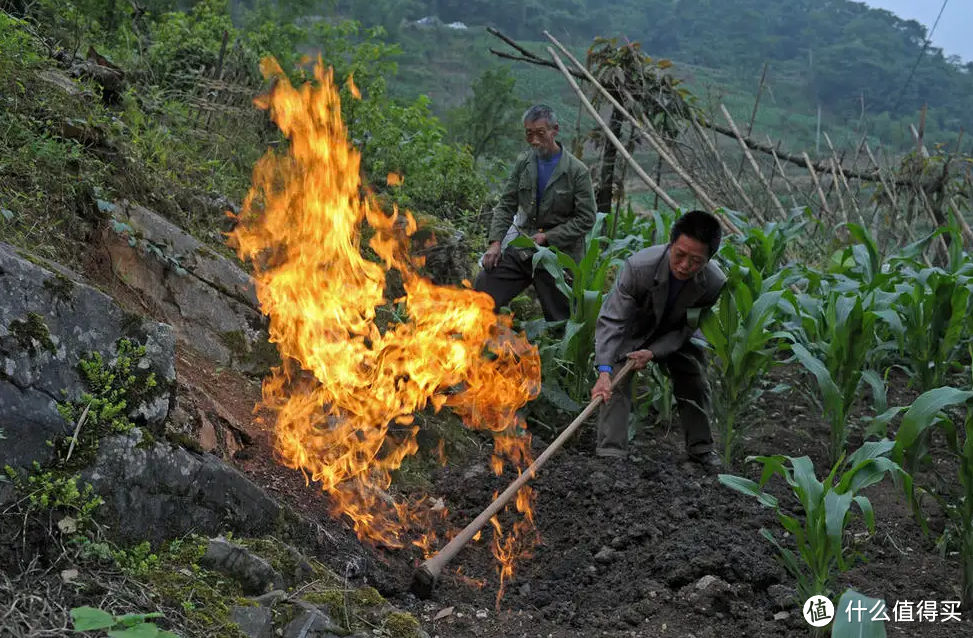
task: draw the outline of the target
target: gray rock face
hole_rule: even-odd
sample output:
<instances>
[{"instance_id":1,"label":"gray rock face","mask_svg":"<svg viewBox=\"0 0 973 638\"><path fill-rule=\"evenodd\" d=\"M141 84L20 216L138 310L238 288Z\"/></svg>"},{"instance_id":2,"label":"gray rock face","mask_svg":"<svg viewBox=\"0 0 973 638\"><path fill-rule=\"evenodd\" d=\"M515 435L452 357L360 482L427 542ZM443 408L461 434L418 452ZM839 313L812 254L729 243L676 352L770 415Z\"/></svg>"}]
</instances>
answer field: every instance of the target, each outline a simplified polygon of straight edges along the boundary
<instances>
[{"instance_id":1,"label":"gray rock face","mask_svg":"<svg viewBox=\"0 0 973 638\"><path fill-rule=\"evenodd\" d=\"M262 594L272 591L281 590L285 585L282 575L278 572L264 559L250 552L242 546L230 542L223 537L210 539L202 561L203 565L227 574L241 584L246 594Z\"/></svg>"},{"instance_id":2,"label":"gray rock face","mask_svg":"<svg viewBox=\"0 0 973 638\"><path fill-rule=\"evenodd\" d=\"M276 350L267 340L265 317L261 314L252 279L230 259L218 254L178 227L152 211L137 205L117 205L112 212L114 230L105 230L105 240L116 271L123 276L128 284L150 299L156 310L155 316L173 325L179 338L207 358L246 373L262 374L275 362Z\"/></svg>"},{"instance_id":3,"label":"gray rock face","mask_svg":"<svg viewBox=\"0 0 973 638\"><path fill-rule=\"evenodd\" d=\"M274 634L271 609L266 607L255 607L233 606L230 611L230 619L239 626L241 632L249 638L272 638Z\"/></svg>"},{"instance_id":4,"label":"gray rock face","mask_svg":"<svg viewBox=\"0 0 973 638\"><path fill-rule=\"evenodd\" d=\"M117 353L117 341L127 338L146 346L146 355L141 364L144 371L155 373L158 385L149 402L134 407L131 416L140 424L160 427L169 411L175 378L174 357L175 335L170 326L126 315L110 297L84 283L80 276L55 266L43 267L22 256L11 246L0 243L0 425L7 437L0 449L0 466L27 467L34 461L45 463L51 460L53 451L45 442L60 434L68 434L69 425L57 412L57 401L75 401L87 390L77 364L93 352L100 352L109 363Z\"/></svg>"},{"instance_id":5,"label":"gray rock face","mask_svg":"<svg viewBox=\"0 0 973 638\"><path fill-rule=\"evenodd\" d=\"M101 441L94 465L82 472L82 478L92 484L97 492L104 497L113 525L113 534L124 540L160 542L192 532L212 535L227 529L256 537L276 530L285 515L283 507L240 472L211 455L201 455L166 444L144 445L141 431L134 430L126 434L106 438Z\"/></svg>"},{"instance_id":6,"label":"gray rock face","mask_svg":"<svg viewBox=\"0 0 973 638\"><path fill-rule=\"evenodd\" d=\"M303 601L296 602L304 611L285 627L282 634L284 638L307 638L311 636L318 638L336 638L340 635L346 633L333 623L330 617L323 608L311 605Z\"/></svg>"}]
</instances>

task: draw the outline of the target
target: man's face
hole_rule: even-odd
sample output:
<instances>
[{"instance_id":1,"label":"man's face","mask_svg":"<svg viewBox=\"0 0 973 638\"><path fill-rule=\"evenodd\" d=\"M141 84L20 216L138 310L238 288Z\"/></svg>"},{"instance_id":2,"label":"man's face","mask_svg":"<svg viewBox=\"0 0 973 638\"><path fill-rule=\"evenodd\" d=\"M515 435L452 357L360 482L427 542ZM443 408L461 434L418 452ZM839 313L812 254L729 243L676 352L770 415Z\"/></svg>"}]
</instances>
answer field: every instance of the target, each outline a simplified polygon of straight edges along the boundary
<instances>
[{"instance_id":1,"label":"man's face","mask_svg":"<svg viewBox=\"0 0 973 638\"><path fill-rule=\"evenodd\" d=\"M670 270L675 277L680 280L688 280L695 276L706 264L709 260L708 248L706 244L687 235L682 233L670 247Z\"/></svg>"},{"instance_id":2,"label":"man's face","mask_svg":"<svg viewBox=\"0 0 973 638\"><path fill-rule=\"evenodd\" d=\"M557 152L558 148L555 138L559 129L558 125L549 126L546 119L537 120L525 123L525 133L527 141L537 153L543 157L549 156Z\"/></svg>"}]
</instances>

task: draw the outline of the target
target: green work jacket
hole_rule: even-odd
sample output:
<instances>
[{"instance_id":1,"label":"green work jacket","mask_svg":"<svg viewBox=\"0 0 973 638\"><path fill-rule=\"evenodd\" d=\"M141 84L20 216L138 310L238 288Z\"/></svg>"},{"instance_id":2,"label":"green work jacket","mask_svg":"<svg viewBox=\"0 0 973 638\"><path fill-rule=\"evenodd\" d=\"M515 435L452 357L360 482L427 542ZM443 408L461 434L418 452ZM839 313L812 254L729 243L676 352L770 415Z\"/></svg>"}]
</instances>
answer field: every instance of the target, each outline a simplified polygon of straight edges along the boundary
<instances>
[{"instance_id":1,"label":"green work jacket","mask_svg":"<svg viewBox=\"0 0 973 638\"><path fill-rule=\"evenodd\" d=\"M554 246L578 261L583 254L585 234L593 227L595 219L595 200L591 179L586 165L567 151L559 143L562 153L540 198L537 194L537 162L532 151L525 152L515 164L499 201L494 210L489 236L489 242L502 241L519 211L524 211L527 221L519 230L530 237L539 231L545 233L548 245Z\"/></svg>"}]
</instances>

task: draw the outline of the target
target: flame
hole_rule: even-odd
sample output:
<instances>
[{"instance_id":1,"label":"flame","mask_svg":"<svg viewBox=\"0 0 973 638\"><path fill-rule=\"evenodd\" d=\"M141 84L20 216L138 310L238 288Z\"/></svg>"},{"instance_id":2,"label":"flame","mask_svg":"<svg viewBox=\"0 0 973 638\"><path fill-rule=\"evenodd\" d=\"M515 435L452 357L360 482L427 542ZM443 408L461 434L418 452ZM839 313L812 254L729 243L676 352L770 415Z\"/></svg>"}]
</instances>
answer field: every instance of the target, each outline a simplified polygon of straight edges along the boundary
<instances>
[{"instance_id":1,"label":"flame","mask_svg":"<svg viewBox=\"0 0 973 638\"><path fill-rule=\"evenodd\" d=\"M402 176L397 173L391 172L387 174L386 181L388 186L397 186L401 185L403 181Z\"/></svg>"},{"instance_id":2,"label":"flame","mask_svg":"<svg viewBox=\"0 0 973 638\"><path fill-rule=\"evenodd\" d=\"M347 81L347 85L350 92L353 98L361 100L361 95L359 90L354 82L353 78L353 74L349 74Z\"/></svg>"},{"instance_id":3,"label":"flame","mask_svg":"<svg viewBox=\"0 0 973 638\"><path fill-rule=\"evenodd\" d=\"M404 547L412 530L424 531L413 543L428 554L435 540L431 519L447 512L419 502L397 502L387 494L391 472L417 450L415 412L449 406L470 427L494 431L498 474L505 458L518 467L529 461L529 437L516 434L526 426L516 410L538 395L541 365L536 348L512 330L510 317L494 315L491 298L468 287L438 286L416 272L422 262L409 255L409 239L418 226L411 213L381 211L371 193L360 182L360 155L348 142L332 72L318 59L313 72L316 82L293 87L274 59L266 58L260 66L274 88L254 102L267 111L290 141L279 154L271 149L254 167L252 187L228 241L242 259L250 261L262 311L269 317L269 338L277 347L283 363L264 382L261 406L275 417L275 451L284 465L300 470L329 494L334 516L347 516L361 540L390 547ZM517 553L520 541L496 537L497 557L509 562ZM404 296L389 300L385 275L393 269L399 273ZM533 521L529 508L532 491L523 489L516 502L525 524ZM371 260L363 254L363 230L371 236L366 245L374 254ZM500 574L512 575L512 567L503 562ZM352 78L348 78L349 91L358 98Z\"/></svg>"},{"instance_id":4,"label":"flame","mask_svg":"<svg viewBox=\"0 0 973 638\"><path fill-rule=\"evenodd\" d=\"M484 580L472 578L465 575L462 571L462 567L460 567L455 570L455 575L457 580L469 586L479 589L483 588L486 584Z\"/></svg>"}]
</instances>

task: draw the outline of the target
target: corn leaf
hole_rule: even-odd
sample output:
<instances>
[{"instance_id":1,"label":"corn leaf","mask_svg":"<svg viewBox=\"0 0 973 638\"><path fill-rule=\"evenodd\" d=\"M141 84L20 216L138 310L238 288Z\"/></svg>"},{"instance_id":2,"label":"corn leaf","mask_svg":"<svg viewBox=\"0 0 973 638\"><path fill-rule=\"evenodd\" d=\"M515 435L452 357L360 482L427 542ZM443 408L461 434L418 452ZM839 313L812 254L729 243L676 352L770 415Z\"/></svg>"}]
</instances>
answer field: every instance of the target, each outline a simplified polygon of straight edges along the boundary
<instances>
[{"instance_id":1,"label":"corn leaf","mask_svg":"<svg viewBox=\"0 0 973 638\"><path fill-rule=\"evenodd\" d=\"M871 620L879 609L884 609L885 605L884 600L871 598L851 589L847 589L840 598L835 608L835 618L832 623L831 638L886 638L885 624L883 620Z\"/></svg>"},{"instance_id":2,"label":"corn leaf","mask_svg":"<svg viewBox=\"0 0 973 638\"><path fill-rule=\"evenodd\" d=\"M896 436L896 444L891 457L900 464L904 455L924 431L935 423L936 418L940 411L947 407L964 403L973 398L973 391L965 391L950 387L941 387L927 391L918 397L906 413Z\"/></svg>"},{"instance_id":3,"label":"corn leaf","mask_svg":"<svg viewBox=\"0 0 973 638\"><path fill-rule=\"evenodd\" d=\"M733 475L721 474L717 477L721 483L734 490L749 496L757 498L760 503L768 507L777 509L779 503L775 497L762 491L757 483L749 479Z\"/></svg>"}]
</instances>

